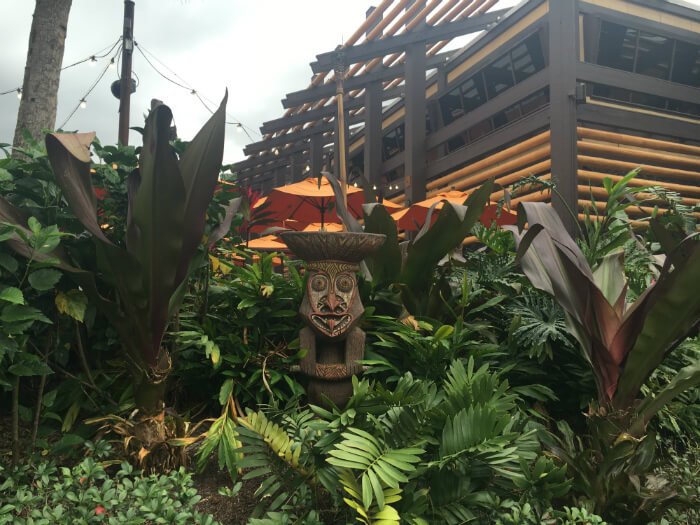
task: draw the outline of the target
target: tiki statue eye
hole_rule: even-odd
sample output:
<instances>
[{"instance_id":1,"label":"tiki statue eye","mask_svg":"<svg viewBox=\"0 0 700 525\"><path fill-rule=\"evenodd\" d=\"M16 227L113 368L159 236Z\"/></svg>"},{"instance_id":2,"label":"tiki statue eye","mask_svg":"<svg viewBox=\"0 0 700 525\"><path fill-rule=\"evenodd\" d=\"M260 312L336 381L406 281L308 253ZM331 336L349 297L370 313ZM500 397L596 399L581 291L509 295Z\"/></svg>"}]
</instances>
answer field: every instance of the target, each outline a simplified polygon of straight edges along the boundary
<instances>
[{"instance_id":1,"label":"tiki statue eye","mask_svg":"<svg viewBox=\"0 0 700 525\"><path fill-rule=\"evenodd\" d=\"M340 275L336 281L336 287L338 291L348 293L353 289L354 284L353 280L350 276L346 275Z\"/></svg>"},{"instance_id":2,"label":"tiki statue eye","mask_svg":"<svg viewBox=\"0 0 700 525\"><path fill-rule=\"evenodd\" d=\"M320 275L312 277L311 286L312 290L318 292L324 291L327 287L327 281L325 277Z\"/></svg>"}]
</instances>

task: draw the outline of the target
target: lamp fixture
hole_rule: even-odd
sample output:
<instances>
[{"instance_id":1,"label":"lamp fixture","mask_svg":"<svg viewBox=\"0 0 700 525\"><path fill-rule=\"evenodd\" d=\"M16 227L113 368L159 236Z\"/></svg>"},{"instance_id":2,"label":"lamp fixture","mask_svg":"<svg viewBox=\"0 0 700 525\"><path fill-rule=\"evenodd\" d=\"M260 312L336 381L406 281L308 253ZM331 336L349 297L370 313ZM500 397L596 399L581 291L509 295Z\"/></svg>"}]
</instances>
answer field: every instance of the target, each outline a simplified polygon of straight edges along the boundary
<instances>
[{"instance_id":1,"label":"lamp fixture","mask_svg":"<svg viewBox=\"0 0 700 525\"><path fill-rule=\"evenodd\" d=\"M87 104L86 100L84 98L82 99L81 99L79 104L80 108L86 108Z\"/></svg>"}]
</instances>

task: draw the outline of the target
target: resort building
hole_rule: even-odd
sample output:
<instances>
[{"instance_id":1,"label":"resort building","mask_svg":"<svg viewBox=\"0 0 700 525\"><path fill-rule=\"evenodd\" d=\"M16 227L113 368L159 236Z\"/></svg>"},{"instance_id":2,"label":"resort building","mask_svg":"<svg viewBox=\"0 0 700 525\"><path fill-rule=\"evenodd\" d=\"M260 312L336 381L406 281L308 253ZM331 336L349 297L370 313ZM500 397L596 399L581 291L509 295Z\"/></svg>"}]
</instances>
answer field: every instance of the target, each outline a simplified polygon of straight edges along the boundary
<instances>
[{"instance_id":1,"label":"resort building","mask_svg":"<svg viewBox=\"0 0 700 525\"><path fill-rule=\"evenodd\" d=\"M552 200L557 209L581 210L593 201L603 206L605 176L615 180L637 166L643 168L635 185L657 185L681 194L686 204L697 204L700 199L700 8L678 0L527 0L503 10L497 0L387 0L368 10L366 20L340 50L326 50L311 63L314 79L306 89L287 94L283 100L284 115L262 125L263 139L244 148L249 158L234 165L241 182L263 191L336 167L338 155L334 67L346 68L343 81L349 178L360 172L391 201L407 205L451 188L469 191L491 177L504 187L530 176L555 182L558 192L551 196L539 186L524 186L512 201ZM648 215L652 208L630 209L631 217ZM473 35L466 45L453 46L467 35Z\"/></svg>"}]
</instances>

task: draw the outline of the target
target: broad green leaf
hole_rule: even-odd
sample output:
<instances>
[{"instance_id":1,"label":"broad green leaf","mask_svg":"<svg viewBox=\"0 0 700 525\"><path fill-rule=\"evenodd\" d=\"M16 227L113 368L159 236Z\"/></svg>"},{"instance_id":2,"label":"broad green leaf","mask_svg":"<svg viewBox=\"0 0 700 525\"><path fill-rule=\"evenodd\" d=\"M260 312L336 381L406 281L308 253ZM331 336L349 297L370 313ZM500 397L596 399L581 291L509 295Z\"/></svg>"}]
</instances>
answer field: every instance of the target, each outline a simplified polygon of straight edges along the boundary
<instances>
[{"instance_id":1,"label":"broad green leaf","mask_svg":"<svg viewBox=\"0 0 700 525\"><path fill-rule=\"evenodd\" d=\"M0 252L0 266L6 270L10 273L16 272L18 268L18 264L17 260L10 255L6 253Z\"/></svg>"},{"instance_id":2,"label":"broad green leaf","mask_svg":"<svg viewBox=\"0 0 700 525\"><path fill-rule=\"evenodd\" d=\"M225 381L220 389L219 396L218 398L220 405L225 406L233 392L233 385L234 387L233 379L230 378Z\"/></svg>"},{"instance_id":3,"label":"broad green leaf","mask_svg":"<svg viewBox=\"0 0 700 525\"><path fill-rule=\"evenodd\" d=\"M624 250L617 250L605 256L598 267L593 273L594 281L596 285L601 291L612 307L616 305L620 296L626 288L626 280L624 268Z\"/></svg>"},{"instance_id":4,"label":"broad green leaf","mask_svg":"<svg viewBox=\"0 0 700 525\"><path fill-rule=\"evenodd\" d=\"M53 373L50 367L44 362L40 360L38 356L25 352L23 352L18 355L16 362L9 366L8 371L15 376L24 376L22 377L47 375Z\"/></svg>"},{"instance_id":5,"label":"broad green leaf","mask_svg":"<svg viewBox=\"0 0 700 525\"><path fill-rule=\"evenodd\" d=\"M83 292L77 289L73 289L66 292L59 291L55 299L55 303L57 308L60 313L67 315L78 321L83 322L86 309L88 303L87 298Z\"/></svg>"},{"instance_id":6,"label":"broad green leaf","mask_svg":"<svg viewBox=\"0 0 700 525\"><path fill-rule=\"evenodd\" d=\"M398 232L396 223L382 204L363 204L365 232L371 233L384 234L387 238L378 251L367 257L365 261L372 276L372 280L375 285L381 283L393 283L398 281L402 263L401 251L398 240Z\"/></svg>"},{"instance_id":7,"label":"broad green leaf","mask_svg":"<svg viewBox=\"0 0 700 525\"><path fill-rule=\"evenodd\" d=\"M28 277L28 281L33 288L38 291L45 291L53 289L58 281L59 281L62 275L60 271L53 269L42 269L30 273Z\"/></svg>"},{"instance_id":8,"label":"broad green leaf","mask_svg":"<svg viewBox=\"0 0 700 525\"><path fill-rule=\"evenodd\" d=\"M21 290L15 287L8 287L0 291L0 300L5 301L10 303L23 305L25 302L23 294Z\"/></svg>"},{"instance_id":9,"label":"broad green leaf","mask_svg":"<svg viewBox=\"0 0 700 525\"><path fill-rule=\"evenodd\" d=\"M24 305L15 304L11 304L4 307L0 316L0 320L4 322L10 323L26 321L39 321L50 324L52 323L41 311L36 308Z\"/></svg>"}]
</instances>

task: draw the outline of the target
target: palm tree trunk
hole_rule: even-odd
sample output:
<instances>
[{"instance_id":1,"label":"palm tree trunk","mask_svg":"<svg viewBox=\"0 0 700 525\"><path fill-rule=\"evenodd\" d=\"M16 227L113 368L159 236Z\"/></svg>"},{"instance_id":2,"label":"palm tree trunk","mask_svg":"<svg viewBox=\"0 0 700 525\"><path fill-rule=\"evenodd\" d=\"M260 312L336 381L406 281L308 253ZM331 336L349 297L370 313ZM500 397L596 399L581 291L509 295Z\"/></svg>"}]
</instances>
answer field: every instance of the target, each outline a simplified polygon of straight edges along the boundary
<instances>
[{"instance_id":1,"label":"palm tree trunk","mask_svg":"<svg viewBox=\"0 0 700 525\"><path fill-rule=\"evenodd\" d=\"M22 91L22 97L19 108L13 144L15 148L27 147L27 142L24 137L25 131L36 139L40 139L42 129L54 129L56 122L57 97L66 36L68 18L72 0L36 0L30 35Z\"/></svg>"}]
</instances>

